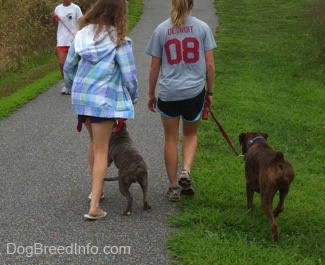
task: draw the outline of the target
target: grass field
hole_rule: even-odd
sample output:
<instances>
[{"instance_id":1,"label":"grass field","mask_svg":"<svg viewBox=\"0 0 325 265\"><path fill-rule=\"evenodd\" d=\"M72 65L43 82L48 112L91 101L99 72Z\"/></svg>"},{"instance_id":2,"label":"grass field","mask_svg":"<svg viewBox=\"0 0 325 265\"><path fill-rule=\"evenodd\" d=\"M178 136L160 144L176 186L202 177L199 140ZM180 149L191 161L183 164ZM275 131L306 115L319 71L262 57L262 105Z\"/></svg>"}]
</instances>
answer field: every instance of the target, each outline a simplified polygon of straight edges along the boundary
<instances>
[{"instance_id":1,"label":"grass field","mask_svg":"<svg viewBox=\"0 0 325 265\"><path fill-rule=\"evenodd\" d=\"M196 191L195 199L182 199L180 203L181 214L170 217L170 222L180 230L168 242L169 249L176 259L176 264L193 264L197 265L232 264L248 265L273 264L325 264L325 232L324 227L325 215L323 209L325 205L324 148L325 144L324 129L324 105L325 101L324 64L319 49L314 48L316 39L324 39L325 35L313 36L312 20L315 1L298 1L262 0L234 1L218 0L216 4L220 21L217 37L218 48L215 53L216 69L215 95L212 110L239 152L238 135L246 131L262 131L268 133L270 145L283 152L291 161L297 173L286 201L284 212L277 218L279 227L280 244L272 244L268 221L261 208L259 198L255 196L255 212L246 213L246 198L243 159L235 156L227 145L212 119L201 122L198 153L192 170ZM319 3L318 11L325 12L324 1Z\"/></svg>"}]
</instances>

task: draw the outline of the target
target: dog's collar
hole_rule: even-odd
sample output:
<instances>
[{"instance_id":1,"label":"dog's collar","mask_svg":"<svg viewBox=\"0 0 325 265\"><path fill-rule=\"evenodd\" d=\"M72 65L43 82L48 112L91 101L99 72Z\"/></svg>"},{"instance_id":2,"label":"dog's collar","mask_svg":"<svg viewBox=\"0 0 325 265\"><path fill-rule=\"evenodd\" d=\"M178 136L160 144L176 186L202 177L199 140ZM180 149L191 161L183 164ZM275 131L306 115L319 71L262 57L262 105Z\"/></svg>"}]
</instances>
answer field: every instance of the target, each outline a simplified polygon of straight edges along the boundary
<instances>
[{"instance_id":1,"label":"dog's collar","mask_svg":"<svg viewBox=\"0 0 325 265\"><path fill-rule=\"evenodd\" d=\"M256 136L258 137L255 137L247 142L247 148L249 149L252 144L257 140L261 139L265 140L265 138L261 136Z\"/></svg>"}]
</instances>

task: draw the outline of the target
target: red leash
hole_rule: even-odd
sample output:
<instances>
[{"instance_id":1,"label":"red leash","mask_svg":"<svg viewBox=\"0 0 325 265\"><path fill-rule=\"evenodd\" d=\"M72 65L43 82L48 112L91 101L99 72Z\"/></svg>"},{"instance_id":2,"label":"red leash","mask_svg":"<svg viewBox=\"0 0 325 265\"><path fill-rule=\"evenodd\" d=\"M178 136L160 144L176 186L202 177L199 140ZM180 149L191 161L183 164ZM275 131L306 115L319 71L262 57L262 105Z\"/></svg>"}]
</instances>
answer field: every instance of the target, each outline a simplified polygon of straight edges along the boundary
<instances>
[{"instance_id":1,"label":"red leash","mask_svg":"<svg viewBox=\"0 0 325 265\"><path fill-rule=\"evenodd\" d=\"M69 32L74 38L75 36L75 35L69 28L62 20L57 14L53 14L55 15L53 16L56 21L60 21L62 24Z\"/></svg>"},{"instance_id":2,"label":"red leash","mask_svg":"<svg viewBox=\"0 0 325 265\"><path fill-rule=\"evenodd\" d=\"M218 127L218 128L226 141L230 148L232 149L236 156L238 156L238 154L234 147L233 146L229 138L219 122L218 122L216 118L210 108L210 111L211 115Z\"/></svg>"},{"instance_id":3,"label":"red leash","mask_svg":"<svg viewBox=\"0 0 325 265\"><path fill-rule=\"evenodd\" d=\"M232 150L235 154L237 156L239 156L237 152L231 142L229 138L224 130L221 125L216 118L211 109L211 102L208 100L206 100L202 115L202 119L204 120L208 120L208 113L210 112L212 117L216 124L219 130L226 141L228 145Z\"/></svg>"},{"instance_id":4,"label":"red leash","mask_svg":"<svg viewBox=\"0 0 325 265\"><path fill-rule=\"evenodd\" d=\"M126 119L119 119L117 120L116 120L114 124L112 133L116 133L124 126Z\"/></svg>"}]
</instances>

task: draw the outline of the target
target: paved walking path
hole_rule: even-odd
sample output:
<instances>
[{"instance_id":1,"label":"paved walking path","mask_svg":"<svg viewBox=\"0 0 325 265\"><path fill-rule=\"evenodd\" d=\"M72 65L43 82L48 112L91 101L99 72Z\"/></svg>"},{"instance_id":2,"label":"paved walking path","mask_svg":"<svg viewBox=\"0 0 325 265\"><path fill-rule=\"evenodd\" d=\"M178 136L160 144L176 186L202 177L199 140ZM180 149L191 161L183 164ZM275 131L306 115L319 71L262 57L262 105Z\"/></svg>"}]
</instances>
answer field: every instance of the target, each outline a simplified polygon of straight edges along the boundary
<instances>
[{"instance_id":1,"label":"paved walking path","mask_svg":"<svg viewBox=\"0 0 325 265\"><path fill-rule=\"evenodd\" d=\"M144 0L144 11L141 19L130 35L133 40L140 87L140 98L136 107L136 119L128 122L129 132L149 166L149 198L153 208L146 212L142 211L141 192L139 185L133 185L131 189L134 196L134 212L130 217L122 216L121 212L126 204L125 198L120 194L116 182L105 183L105 197L100 206L109 213L105 219L93 222L85 221L82 215L88 211L89 201L87 197L90 190L90 182L87 158L87 147L88 139L85 129L80 134L76 130L76 120L71 111L70 97L59 95L62 81L6 119L0 121L0 195L1 199L0 222L1 241L0 246L0 264L130 264L153 265L168 264L170 260L167 253L166 240L175 231L167 225L166 216L177 211L176 204L168 202L164 197L168 184L163 161L162 146L162 129L159 116L147 110L147 88L150 59L144 52L148 40L156 25L169 16L170 0ZM204 20L215 30L217 21L213 0L197 0L192 14ZM111 176L117 174L114 167L108 171ZM122 253L115 255L119 247ZM129 249L122 246L130 247L130 253L125 253Z\"/></svg>"}]
</instances>

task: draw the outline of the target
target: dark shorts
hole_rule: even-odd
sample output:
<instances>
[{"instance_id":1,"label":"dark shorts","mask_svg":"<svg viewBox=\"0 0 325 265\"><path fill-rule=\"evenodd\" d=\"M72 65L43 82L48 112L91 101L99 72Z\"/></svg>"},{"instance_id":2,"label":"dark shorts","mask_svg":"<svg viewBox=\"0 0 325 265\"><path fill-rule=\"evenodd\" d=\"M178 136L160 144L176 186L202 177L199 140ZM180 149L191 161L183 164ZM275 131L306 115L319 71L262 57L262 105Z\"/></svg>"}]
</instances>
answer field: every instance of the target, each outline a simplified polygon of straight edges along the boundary
<instances>
[{"instance_id":1,"label":"dark shorts","mask_svg":"<svg viewBox=\"0 0 325 265\"><path fill-rule=\"evenodd\" d=\"M185 121L190 122L196 122L200 120L202 111L204 106L205 98L205 89L203 89L201 93L195 97L190 99L175 101L163 101L158 98L157 106L157 110L160 114L163 117L172 119L177 117L182 116Z\"/></svg>"},{"instance_id":2,"label":"dark shorts","mask_svg":"<svg viewBox=\"0 0 325 265\"><path fill-rule=\"evenodd\" d=\"M78 122L81 123L85 123L86 119L89 118L91 123L100 123L108 121L114 121L117 119L113 118L106 118L96 117L84 115L78 115Z\"/></svg>"}]
</instances>

